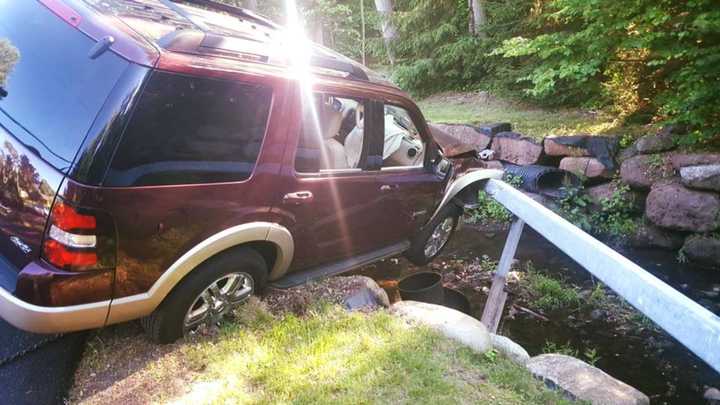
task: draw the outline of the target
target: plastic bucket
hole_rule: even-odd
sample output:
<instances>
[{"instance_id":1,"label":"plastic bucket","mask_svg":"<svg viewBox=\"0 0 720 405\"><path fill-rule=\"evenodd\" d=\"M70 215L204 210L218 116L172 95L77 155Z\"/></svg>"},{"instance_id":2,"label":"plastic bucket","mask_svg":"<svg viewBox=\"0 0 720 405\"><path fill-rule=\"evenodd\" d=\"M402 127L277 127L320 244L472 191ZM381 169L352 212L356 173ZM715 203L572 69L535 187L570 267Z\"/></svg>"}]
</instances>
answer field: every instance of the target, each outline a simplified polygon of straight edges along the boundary
<instances>
[{"instance_id":1,"label":"plastic bucket","mask_svg":"<svg viewBox=\"0 0 720 405\"><path fill-rule=\"evenodd\" d=\"M444 306L451 308L469 315L471 309L469 300L464 294L459 291L449 288L444 288L444 300L445 298Z\"/></svg>"},{"instance_id":2,"label":"plastic bucket","mask_svg":"<svg viewBox=\"0 0 720 405\"><path fill-rule=\"evenodd\" d=\"M403 300L409 300L435 304L444 305L445 303L444 289L442 285L442 278L439 273L431 272L420 272L403 278L398 284L398 289Z\"/></svg>"}]
</instances>

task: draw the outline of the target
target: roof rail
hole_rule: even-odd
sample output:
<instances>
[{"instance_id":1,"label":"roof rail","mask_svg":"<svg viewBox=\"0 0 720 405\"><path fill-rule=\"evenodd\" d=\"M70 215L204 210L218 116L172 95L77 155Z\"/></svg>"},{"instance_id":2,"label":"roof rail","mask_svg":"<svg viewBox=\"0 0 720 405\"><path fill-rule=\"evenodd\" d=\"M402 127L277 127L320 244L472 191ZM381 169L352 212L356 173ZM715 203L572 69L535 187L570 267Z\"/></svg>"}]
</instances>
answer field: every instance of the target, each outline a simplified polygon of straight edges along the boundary
<instances>
[{"instance_id":1,"label":"roof rail","mask_svg":"<svg viewBox=\"0 0 720 405\"><path fill-rule=\"evenodd\" d=\"M207 26L203 23L194 19L184 10L176 5L173 0L160 0L160 2L170 9L175 12L188 22L196 27L200 30L204 32L208 32L209 30Z\"/></svg>"},{"instance_id":2,"label":"roof rail","mask_svg":"<svg viewBox=\"0 0 720 405\"><path fill-rule=\"evenodd\" d=\"M281 29L282 27L268 19L244 8L237 7L211 0L169 0L178 3L187 3L204 7L212 10L219 11L244 19L252 20L257 23L273 29Z\"/></svg>"}]
</instances>

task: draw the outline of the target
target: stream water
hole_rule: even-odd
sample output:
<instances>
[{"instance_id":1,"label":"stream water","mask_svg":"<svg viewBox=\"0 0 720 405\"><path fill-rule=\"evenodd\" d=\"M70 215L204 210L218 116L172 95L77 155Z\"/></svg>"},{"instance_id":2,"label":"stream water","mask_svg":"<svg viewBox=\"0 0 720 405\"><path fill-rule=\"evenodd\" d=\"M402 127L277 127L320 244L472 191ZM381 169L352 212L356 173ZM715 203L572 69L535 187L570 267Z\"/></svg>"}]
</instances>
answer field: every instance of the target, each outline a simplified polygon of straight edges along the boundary
<instances>
[{"instance_id":1,"label":"stream water","mask_svg":"<svg viewBox=\"0 0 720 405\"><path fill-rule=\"evenodd\" d=\"M546 320L523 311L511 311L513 300L512 295L508 300L499 333L507 336L519 343L532 355L540 354L549 342L574 348L579 353L578 357L587 361L586 351L594 349L595 365L609 374L637 388L649 396L653 404L702 404L704 391L709 387L720 387L720 375L667 334L639 321L629 328L610 320L610 314L595 310L586 313L564 312L548 314ZM626 250L621 253L672 286L715 313L720 315L720 270L698 268L690 264L680 264L673 253L659 250ZM595 282L585 270L535 232L526 227L518 249L517 259L523 262L532 261L534 266L589 290ZM444 262L455 261L474 262L483 254L498 260L505 241L506 231L489 232L467 225L458 231L441 256L430 266L436 270L443 267ZM373 277L393 296L397 294L394 288L396 280L417 271L427 271L428 267L415 267L403 259L393 258L362 269L360 273ZM479 319L486 297L486 289L468 286L459 288L471 301L472 315Z\"/></svg>"}]
</instances>

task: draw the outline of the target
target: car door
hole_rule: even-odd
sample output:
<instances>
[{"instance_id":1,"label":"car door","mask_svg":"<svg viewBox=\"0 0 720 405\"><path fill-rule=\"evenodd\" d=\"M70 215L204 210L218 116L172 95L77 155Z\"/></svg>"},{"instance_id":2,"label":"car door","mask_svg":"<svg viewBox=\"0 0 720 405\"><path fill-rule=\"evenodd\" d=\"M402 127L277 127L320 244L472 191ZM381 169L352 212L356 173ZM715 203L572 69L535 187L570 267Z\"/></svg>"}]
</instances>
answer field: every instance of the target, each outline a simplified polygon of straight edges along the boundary
<instances>
[{"instance_id":1,"label":"car door","mask_svg":"<svg viewBox=\"0 0 720 405\"><path fill-rule=\"evenodd\" d=\"M383 225L385 244L409 239L429 220L441 198L446 180L445 176L432 168L435 145L423 120L416 108L406 104L385 102L383 106L382 132L383 136L382 168L376 176L382 200L382 209L377 220Z\"/></svg>"},{"instance_id":2,"label":"car door","mask_svg":"<svg viewBox=\"0 0 720 405\"><path fill-rule=\"evenodd\" d=\"M300 103L302 123L297 130L297 144L288 149L282 189L282 201L277 209L286 218L291 218L287 226L294 238L295 248L292 270L300 270L337 261L374 250L382 245L378 239L377 216L380 195L375 177L376 171L368 170L370 126L371 115L365 116L367 100L337 93L318 92L309 97L305 95Z\"/></svg>"}]
</instances>

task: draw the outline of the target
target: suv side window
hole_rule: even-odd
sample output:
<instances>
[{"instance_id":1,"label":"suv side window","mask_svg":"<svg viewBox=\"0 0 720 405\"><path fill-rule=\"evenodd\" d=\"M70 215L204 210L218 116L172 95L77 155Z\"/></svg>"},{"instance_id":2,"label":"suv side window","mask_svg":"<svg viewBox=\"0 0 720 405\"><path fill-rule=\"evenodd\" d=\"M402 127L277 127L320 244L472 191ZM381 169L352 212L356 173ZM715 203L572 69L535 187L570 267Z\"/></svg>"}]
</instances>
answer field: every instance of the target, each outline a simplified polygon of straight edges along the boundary
<instances>
[{"instance_id":1,"label":"suv side window","mask_svg":"<svg viewBox=\"0 0 720 405\"><path fill-rule=\"evenodd\" d=\"M313 173L343 170L359 170L364 166L365 146L365 102L361 100L318 93L313 96L312 104L303 102L303 117L300 138L295 160L296 171L302 173Z\"/></svg>"},{"instance_id":2,"label":"suv side window","mask_svg":"<svg viewBox=\"0 0 720 405\"><path fill-rule=\"evenodd\" d=\"M154 72L142 95L112 162L105 184L109 186L131 186L206 183L240 181L248 179L253 172L266 130L272 97L272 89L266 86L160 72Z\"/></svg>"},{"instance_id":3,"label":"suv side window","mask_svg":"<svg viewBox=\"0 0 720 405\"><path fill-rule=\"evenodd\" d=\"M383 168L412 167L423 167L425 155L427 147L407 110L401 107L386 104L384 108L384 135L383 158Z\"/></svg>"}]
</instances>

